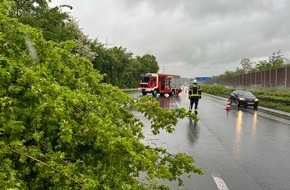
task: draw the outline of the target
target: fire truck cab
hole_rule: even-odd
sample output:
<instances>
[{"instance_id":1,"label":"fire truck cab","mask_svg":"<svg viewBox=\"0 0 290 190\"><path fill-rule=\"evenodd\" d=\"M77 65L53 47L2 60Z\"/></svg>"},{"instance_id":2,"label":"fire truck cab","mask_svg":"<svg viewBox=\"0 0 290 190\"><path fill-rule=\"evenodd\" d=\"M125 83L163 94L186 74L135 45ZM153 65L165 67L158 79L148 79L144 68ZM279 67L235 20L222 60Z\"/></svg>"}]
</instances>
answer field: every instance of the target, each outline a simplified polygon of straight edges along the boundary
<instances>
[{"instance_id":1,"label":"fire truck cab","mask_svg":"<svg viewBox=\"0 0 290 190\"><path fill-rule=\"evenodd\" d=\"M157 96L159 94L160 96L164 96L165 94L169 94L170 96L175 95L177 95L183 90L179 87L181 86L180 81L181 76L170 74L150 73L148 73L144 75L141 75L141 80L138 85L138 89L142 92L143 95L146 95L148 93L152 93L153 96Z\"/></svg>"}]
</instances>

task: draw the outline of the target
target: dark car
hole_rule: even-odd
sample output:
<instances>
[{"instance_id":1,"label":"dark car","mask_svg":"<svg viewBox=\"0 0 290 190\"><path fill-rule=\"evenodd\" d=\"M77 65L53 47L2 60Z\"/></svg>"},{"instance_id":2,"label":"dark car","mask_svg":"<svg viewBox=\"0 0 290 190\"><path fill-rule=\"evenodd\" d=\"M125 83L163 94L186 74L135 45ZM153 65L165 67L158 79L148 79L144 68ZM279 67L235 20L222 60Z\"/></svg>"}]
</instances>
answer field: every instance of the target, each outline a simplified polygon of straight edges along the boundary
<instances>
[{"instance_id":1,"label":"dark car","mask_svg":"<svg viewBox=\"0 0 290 190\"><path fill-rule=\"evenodd\" d=\"M253 93L249 91L243 90L236 90L232 92L230 96L230 103L236 103L238 107L242 106L246 107L249 106L253 106L255 110L256 109L258 108L259 101L255 95L253 95Z\"/></svg>"}]
</instances>

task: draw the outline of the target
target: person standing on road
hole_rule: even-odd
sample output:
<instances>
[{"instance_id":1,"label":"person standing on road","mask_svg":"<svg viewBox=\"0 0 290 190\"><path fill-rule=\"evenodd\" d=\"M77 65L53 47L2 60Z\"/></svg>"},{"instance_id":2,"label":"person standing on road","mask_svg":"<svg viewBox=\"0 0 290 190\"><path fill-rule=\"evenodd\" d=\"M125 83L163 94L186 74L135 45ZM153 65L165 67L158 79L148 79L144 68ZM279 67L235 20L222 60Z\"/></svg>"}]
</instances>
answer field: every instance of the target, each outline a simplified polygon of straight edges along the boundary
<instances>
[{"instance_id":1,"label":"person standing on road","mask_svg":"<svg viewBox=\"0 0 290 190\"><path fill-rule=\"evenodd\" d=\"M195 114L199 113L197 111L198 107L199 99L201 99L201 89L199 85L198 86L197 81L195 78L193 81L193 84L190 86L188 94L189 95L190 103L189 112L193 111L192 110L193 104L195 105Z\"/></svg>"}]
</instances>

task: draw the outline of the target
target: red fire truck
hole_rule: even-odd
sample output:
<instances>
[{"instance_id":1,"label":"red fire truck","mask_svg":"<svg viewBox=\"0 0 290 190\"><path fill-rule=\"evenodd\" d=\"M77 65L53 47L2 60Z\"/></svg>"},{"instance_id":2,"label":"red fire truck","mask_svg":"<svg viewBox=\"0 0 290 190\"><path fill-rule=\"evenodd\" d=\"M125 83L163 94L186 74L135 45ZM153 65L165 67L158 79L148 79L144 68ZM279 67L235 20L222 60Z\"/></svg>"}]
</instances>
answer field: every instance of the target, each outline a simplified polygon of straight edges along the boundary
<instances>
[{"instance_id":1,"label":"red fire truck","mask_svg":"<svg viewBox=\"0 0 290 190\"><path fill-rule=\"evenodd\" d=\"M164 94L169 94L170 96L175 95L177 95L183 90L179 87L181 86L180 79L181 77L177 75L169 74L152 73L148 73L146 74L141 76L141 80L138 85L138 89L142 92L143 95L146 95L148 93L152 93L153 96L157 96L159 94L160 96L164 96Z\"/></svg>"}]
</instances>

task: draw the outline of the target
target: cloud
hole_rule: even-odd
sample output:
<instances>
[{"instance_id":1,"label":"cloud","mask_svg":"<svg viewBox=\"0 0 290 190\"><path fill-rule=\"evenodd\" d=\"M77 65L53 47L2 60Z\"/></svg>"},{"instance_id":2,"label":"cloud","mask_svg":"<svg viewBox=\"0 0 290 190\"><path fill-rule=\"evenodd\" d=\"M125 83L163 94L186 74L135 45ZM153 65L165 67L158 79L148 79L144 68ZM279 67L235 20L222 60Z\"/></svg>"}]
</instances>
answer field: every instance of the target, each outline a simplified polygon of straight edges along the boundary
<instances>
[{"instance_id":1,"label":"cloud","mask_svg":"<svg viewBox=\"0 0 290 190\"><path fill-rule=\"evenodd\" d=\"M214 1L210 0L137 0L108 0L104 1L98 0L84 0L80 1L76 0L54 0L60 4L71 4L74 8L71 13L79 22L84 31L92 38L98 38L101 42L123 47L137 55L143 55L147 53L154 55L159 63L161 69L163 68L165 72L177 74L186 77L219 75L227 71L234 71L244 57L252 60L256 60L262 57L269 57L274 52L281 50L283 55L289 59L290 30L289 15L290 2L285 0L255 0L251 1L235 0L228 1L224 0L218 0Z\"/></svg>"}]
</instances>

